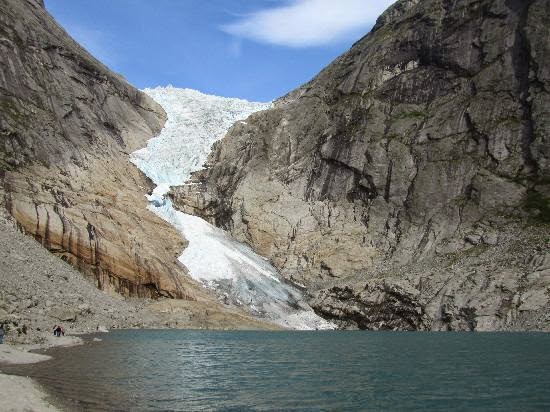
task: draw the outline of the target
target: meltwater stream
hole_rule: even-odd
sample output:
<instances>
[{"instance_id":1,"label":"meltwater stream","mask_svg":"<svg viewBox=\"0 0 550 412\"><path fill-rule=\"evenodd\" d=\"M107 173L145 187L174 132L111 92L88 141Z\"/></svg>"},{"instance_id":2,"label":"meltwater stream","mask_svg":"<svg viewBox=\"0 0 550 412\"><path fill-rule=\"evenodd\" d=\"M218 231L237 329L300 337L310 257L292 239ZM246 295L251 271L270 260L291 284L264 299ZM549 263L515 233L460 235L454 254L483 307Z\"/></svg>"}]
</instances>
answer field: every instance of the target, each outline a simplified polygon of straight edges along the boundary
<instances>
[{"instance_id":1,"label":"meltwater stream","mask_svg":"<svg viewBox=\"0 0 550 412\"><path fill-rule=\"evenodd\" d=\"M157 186L148 198L150 202L149 209L174 226L190 242L178 260L187 267L191 276L227 299L237 304L246 306L255 315L283 326L295 329L330 329L334 326L316 315L303 299L300 291L285 282L267 260L253 252L251 248L235 240L225 232L200 218L177 211L165 196L171 186L184 184L193 172L201 169L214 142L222 137L235 122L246 118L252 113L269 108L271 103L256 103L243 100L206 95L193 90L169 87L143 90L163 107L169 117L159 137L149 140L147 147L133 153L131 159Z\"/></svg>"}]
</instances>

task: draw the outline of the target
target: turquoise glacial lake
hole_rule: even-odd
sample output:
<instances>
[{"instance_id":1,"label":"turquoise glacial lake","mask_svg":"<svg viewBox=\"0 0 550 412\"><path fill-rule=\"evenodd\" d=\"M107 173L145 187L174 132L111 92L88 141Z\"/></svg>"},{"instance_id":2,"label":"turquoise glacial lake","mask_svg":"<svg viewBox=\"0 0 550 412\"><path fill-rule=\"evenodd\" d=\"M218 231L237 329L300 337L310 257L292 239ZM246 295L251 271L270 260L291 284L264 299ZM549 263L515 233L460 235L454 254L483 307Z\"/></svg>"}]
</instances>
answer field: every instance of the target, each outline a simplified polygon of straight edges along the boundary
<instances>
[{"instance_id":1,"label":"turquoise glacial lake","mask_svg":"<svg viewBox=\"0 0 550 412\"><path fill-rule=\"evenodd\" d=\"M326 411L448 410L513 411L550 410L550 333L409 333L348 331L306 332L234 332L170 330L143 330L139 331L117 331L99 336L102 342L91 342L83 346L54 351L55 360L3 371L31 376L43 384L54 397L67 400L67 409L81 411Z\"/></svg>"}]
</instances>

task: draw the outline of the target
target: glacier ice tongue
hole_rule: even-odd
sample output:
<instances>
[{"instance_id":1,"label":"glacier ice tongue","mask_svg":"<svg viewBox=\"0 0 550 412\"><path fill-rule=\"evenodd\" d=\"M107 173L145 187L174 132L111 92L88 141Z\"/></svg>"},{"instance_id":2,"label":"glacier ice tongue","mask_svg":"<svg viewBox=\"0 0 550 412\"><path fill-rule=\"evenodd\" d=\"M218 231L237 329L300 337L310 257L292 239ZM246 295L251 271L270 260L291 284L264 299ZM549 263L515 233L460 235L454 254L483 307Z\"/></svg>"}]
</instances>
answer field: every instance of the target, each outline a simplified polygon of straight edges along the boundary
<instances>
[{"instance_id":1,"label":"glacier ice tongue","mask_svg":"<svg viewBox=\"0 0 550 412\"><path fill-rule=\"evenodd\" d=\"M187 181L192 172L201 169L207 157L213 143L223 137L226 132L236 121L247 117L254 112L272 107L270 103L255 103L240 99L226 98L208 95L189 89L181 89L170 87L143 90L164 107L169 117L164 128L159 136L148 141L147 147L132 153L132 161L157 185L164 184L170 186L181 185Z\"/></svg>"},{"instance_id":2,"label":"glacier ice tongue","mask_svg":"<svg viewBox=\"0 0 550 412\"><path fill-rule=\"evenodd\" d=\"M148 195L149 209L174 226L190 242L178 260L188 268L191 276L207 287L213 289L223 301L246 306L252 314L283 326L295 329L333 329L334 325L317 316L304 300L302 294L298 289L284 281L268 261L254 252L250 247L235 240L229 234L198 217L179 212L165 196L171 186L184 184L193 172L201 169L206 160L212 144L224 136L228 129L236 122L247 118L251 113L269 108L271 103L256 103L243 100L206 95L190 89L181 89L170 87L143 90L163 107L169 117L166 124L158 137L150 139L146 147L131 154L131 161L157 185L152 194Z\"/></svg>"}]
</instances>

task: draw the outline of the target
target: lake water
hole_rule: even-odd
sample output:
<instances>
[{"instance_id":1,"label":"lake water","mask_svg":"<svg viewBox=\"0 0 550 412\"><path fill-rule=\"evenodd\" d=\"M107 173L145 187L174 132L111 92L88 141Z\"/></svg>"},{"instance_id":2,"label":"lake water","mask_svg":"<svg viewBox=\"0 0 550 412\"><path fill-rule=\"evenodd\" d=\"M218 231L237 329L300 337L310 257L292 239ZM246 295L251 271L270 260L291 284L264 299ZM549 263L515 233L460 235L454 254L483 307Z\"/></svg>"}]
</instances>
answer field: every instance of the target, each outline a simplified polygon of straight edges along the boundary
<instances>
[{"instance_id":1,"label":"lake water","mask_svg":"<svg viewBox=\"0 0 550 412\"><path fill-rule=\"evenodd\" d=\"M117 331L100 336L104 341L52 352L56 360L30 366L19 366L10 372L33 376L56 396L70 400L70 409L78 410L182 411L223 410L231 411L252 410L342 411L347 410L509 410L513 411L550 410L550 334L509 333L412 333L328 331L322 332L238 332L153 330L147 331Z\"/></svg>"}]
</instances>

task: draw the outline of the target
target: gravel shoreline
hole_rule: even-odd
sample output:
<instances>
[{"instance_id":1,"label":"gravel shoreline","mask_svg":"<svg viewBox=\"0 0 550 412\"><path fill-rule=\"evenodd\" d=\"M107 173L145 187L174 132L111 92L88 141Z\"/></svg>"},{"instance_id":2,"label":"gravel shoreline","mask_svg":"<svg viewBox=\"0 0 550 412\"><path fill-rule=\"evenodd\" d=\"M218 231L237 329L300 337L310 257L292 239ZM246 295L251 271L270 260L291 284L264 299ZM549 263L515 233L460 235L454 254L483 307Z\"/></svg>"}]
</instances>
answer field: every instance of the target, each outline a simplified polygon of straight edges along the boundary
<instances>
[{"instance_id":1,"label":"gravel shoreline","mask_svg":"<svg viewBox=\"0 0 550 412\"><path fill-rule=\"evenodd\" d=\"M30 411L37 412L55 412L63 410L52 403L51 397L43 387L33 380L27 377L17 376L2 373L2 366L18 364L30 364L50 360L51 356L29 352L33 350L46 349L54 347L68 347L78 345L83 343L82 339L78 337L70 336L55 338L52 335L52 339L48 339L41 345L10 345L4 344L0 345L0 393L2 393L2 410L12 412L26 412Z\"/></svg>"}]
</instances>

